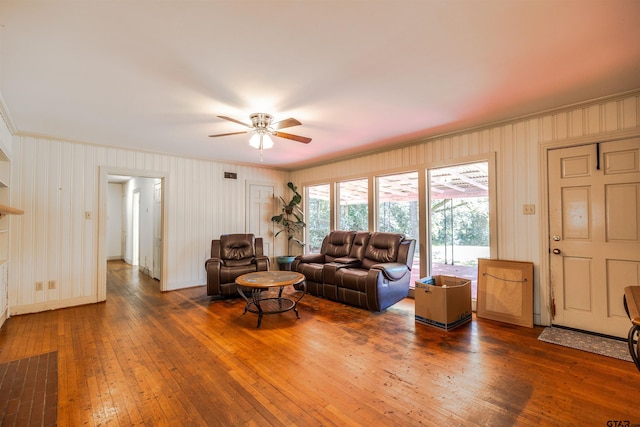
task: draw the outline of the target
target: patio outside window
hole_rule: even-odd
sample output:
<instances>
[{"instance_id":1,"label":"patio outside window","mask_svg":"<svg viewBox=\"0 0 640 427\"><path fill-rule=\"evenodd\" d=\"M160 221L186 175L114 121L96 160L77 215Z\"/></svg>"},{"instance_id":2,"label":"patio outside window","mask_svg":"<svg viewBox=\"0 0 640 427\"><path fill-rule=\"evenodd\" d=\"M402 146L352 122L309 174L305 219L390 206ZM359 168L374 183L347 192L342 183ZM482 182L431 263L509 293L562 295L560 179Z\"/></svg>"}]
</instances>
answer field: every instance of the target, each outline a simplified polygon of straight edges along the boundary
<instances>
[{"instance_id":1,"label":"patio outside window","mask_svg":"<svg viewBox=\"0 0 640 427\"><path fill-rule=\"evenodd\" d=\"M429 170L430 216L430 275L450 275L469 279L472 283L472 298L477 298L477 272L478 258L490 258L490 244L488 174L488 162L475 163Z\"/></svg>"},{"instance_id":2,"label":"patio outside window","mask_svg":"<svg viewBox=\"0 0 640 427\"><path fill-rule=\"evenodd\" d=\"M416 249L412 265L412 275L410 283L412 287L416 280L420 279L419 226L418 193L418 171L392 175L376 177L377 187L377 199L378 203L377 210L377 231L399 233L404 234L406 238L416 239Z\"/></svg>"}]
</instances>

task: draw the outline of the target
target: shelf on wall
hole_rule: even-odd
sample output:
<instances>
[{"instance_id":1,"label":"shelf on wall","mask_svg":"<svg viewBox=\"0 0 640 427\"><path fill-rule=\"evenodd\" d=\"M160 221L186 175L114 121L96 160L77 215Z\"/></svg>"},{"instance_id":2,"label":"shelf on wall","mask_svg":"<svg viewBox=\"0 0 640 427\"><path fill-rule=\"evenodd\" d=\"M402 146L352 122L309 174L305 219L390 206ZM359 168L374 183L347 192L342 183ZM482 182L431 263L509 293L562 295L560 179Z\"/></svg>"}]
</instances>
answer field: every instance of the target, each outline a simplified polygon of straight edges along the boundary
<instances>
[{"instance_id":1,"label":"shelf on wall","mask_svg":"<svg viewBox=\"0 0 640 427\"><path fill-rule=\"evenodd\" d=\"M5 205L0 204L0 217L6 215L20 215L24 214L24 211L20 209Z\"/></svg>"}]
</instances>

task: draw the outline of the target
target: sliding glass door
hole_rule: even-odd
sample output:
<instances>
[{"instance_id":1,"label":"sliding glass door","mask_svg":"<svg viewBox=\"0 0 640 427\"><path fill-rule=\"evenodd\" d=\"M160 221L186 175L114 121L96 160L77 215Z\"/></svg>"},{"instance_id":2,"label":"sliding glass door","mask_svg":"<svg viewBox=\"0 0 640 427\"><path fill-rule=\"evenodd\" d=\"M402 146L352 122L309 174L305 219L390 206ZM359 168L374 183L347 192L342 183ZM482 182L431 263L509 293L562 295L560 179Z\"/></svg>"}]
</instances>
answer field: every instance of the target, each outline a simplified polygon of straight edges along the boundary
<instances>
[{"instance_id":1,"label":"sliding glass door","mask_svg":"<svg viewBox=\"0 0 640 427\"><path fill-rule=\"evenodd\" d=\"M408 237L416 240L416 246L412 269L411 287L420 277L419 228L419 214L418 171L399 174L376 177L377 195L377 231L401 233Z\"/></svg>"},{"instance_id":2,"label":"sliding glass door","mask_svg":"<svg viewBox=\"0 0 640 427\"><path fill-rule=\"evenodd\" d=\"M490 235L488 162L474 163L428 170L428 177L430 212L429 218L430 236L430 261L429 270L432 275L449 275L466 278L472 281L472 297L477 298L477 259L490 257Z\"/></svg>"}]
</instances>

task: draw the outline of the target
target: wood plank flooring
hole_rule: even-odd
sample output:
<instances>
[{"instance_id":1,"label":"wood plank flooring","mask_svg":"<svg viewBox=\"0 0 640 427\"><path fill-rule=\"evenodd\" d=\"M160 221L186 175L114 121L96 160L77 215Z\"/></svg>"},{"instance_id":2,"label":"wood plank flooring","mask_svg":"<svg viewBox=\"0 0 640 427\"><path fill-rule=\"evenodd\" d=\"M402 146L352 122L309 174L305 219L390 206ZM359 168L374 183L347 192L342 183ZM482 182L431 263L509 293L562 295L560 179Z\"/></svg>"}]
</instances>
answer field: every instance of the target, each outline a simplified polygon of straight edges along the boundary
<instances>
[{"instance_id":1,"label":"wood plank flooring","mask_svg":"<svg viewBox=\"0 0 640 427\"><path fill-rule=\"evenodd\" d=\"M481 319L447 333L414 322L413 300L406 300L379 314L306 295L299 304L300 320L291 312L264 317L261 328L256 330L256 315L243 313L243 300L210 301L203 286L160 294L157 282L138 274L122 262L109 262L107 302L10 318L0 330L0 363L55 351L58 355L58 425L231 426L297 425L301 426L416 425L436 426L449 425L477 426L604 425L615 419L640 425L640 374L632 363L537 341L542 328L524 328Z\"/></svg>"},{"instance_id":2,"label":"wood plank flooring","mask_svg":"<svg viewBox=\"0 0 640 427\"><path fill-rule=\"evenodd\" d=\"M5 427L40 426L57 426L57 381L58 377L57 368L57 351L36 356L20 359L5 363L0 363L0 426Z\"/></svg>"}]
</instances>

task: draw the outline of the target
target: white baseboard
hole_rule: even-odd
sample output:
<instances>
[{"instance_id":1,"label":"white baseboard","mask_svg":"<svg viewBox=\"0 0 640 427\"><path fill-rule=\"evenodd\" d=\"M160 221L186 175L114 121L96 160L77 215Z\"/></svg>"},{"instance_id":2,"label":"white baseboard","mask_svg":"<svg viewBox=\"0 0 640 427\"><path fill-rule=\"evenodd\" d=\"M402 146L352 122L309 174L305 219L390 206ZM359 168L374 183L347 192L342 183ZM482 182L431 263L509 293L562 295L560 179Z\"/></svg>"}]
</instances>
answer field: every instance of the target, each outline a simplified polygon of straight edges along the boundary
<instances>
[{"instance_id":1,"label":"white baseboard","mask_svg":"<svg viewBox=\"0 0 640 427\"><path fill-rule=\"evenodd\" d=\"M75 298L40 303L11 307L10 316L34 313L58 309L75 306L95 303L99 302L96 295L91 296Z\"/></svg>"},{"instance_id":2,"label":"white baseboard","mask_svg":"<svg viewBox=\"0 0 640 427\"><path fill-rule=\"evenodd\" d=\"M189 288L203 286L207 283L203 283L200 281L187 281L189 282L173 283L169 283L167 286L166 291L170 291Z\"/></svg>"}]
</instances>

